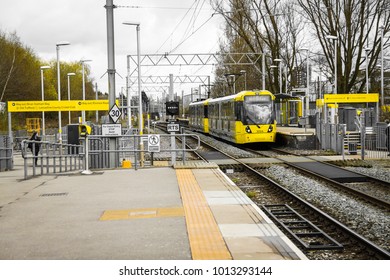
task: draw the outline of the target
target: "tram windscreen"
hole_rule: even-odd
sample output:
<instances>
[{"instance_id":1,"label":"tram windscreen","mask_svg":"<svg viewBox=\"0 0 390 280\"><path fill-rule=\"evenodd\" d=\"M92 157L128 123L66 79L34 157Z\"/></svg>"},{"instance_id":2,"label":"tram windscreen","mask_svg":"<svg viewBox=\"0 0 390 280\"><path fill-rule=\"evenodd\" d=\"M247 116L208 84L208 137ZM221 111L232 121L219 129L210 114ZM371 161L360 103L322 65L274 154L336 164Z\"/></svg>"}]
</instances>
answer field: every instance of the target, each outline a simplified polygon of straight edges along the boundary
<instances>
[{"instance_id":1,"label":"tram windscreen","mask_svg":"<svg viewBox=\"0 0 390 280\"><path fill-rule=\"evenodd\" d=\"M268 95L259 95L257 96L245 96L244 101L244 109L245 119L247 124L271 124L273 121L273 113L272 106L273 108L271 97Z\"/></svg>"}]
</instances>

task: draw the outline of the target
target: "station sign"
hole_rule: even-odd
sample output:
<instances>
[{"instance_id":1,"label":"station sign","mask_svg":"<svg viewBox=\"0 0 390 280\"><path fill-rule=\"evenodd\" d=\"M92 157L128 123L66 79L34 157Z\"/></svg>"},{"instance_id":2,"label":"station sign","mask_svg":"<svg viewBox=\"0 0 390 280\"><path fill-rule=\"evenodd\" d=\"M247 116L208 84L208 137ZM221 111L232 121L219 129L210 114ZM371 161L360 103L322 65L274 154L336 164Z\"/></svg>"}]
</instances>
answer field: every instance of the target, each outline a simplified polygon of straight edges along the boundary
<instances>
[{"instance_id":1,"label":"station sign","mask_svg":"<svg viewBox=\"0 0 390 280\"><path fill-rule=\"evenodd\" d=\"M350 93L352 94L325 94L324 97L324 103L375 103L379 102L379 94L375 93L367 94L361 94L363 93L356 94Z\"/></svg>"},{"instance_id":2,"label":"station sign","mask_svg":"<svg viewBox=\"0 0 390 280\"><path fill-rule=\"evenodd\" d=\"M8 112L32 112L67 111L108 111L109 107L109 100L65 100L61 101L53 100L48 100L46 101L8 101Z\"/></svg>"},{"instance_id":3,"label":"station sign","mask_svg":"<svg viewBox=\"0 0 390 280\"><path fill-rule=\"evenodd\" d=\"M168 123L167 126L167 131L170 132L178 132L180 131L180 127L179 124L175 123Z\"/></svg>"},{"instance_id":4,"label":"station sign","mask_svg":"<svg viewBox=\"0 0 390 280\"><path fill-rule=\"evenodd\" d=\"M160 135L153 134L149 134L151 135L148 135L148 152L160 152Z\"/></svg>"},{"instance_id":5,"label":"station sign","mask_svg":"<svg viewBox=\"0 0 390 280\"><path fill-rule=\"evenodd\" d=\"M102 135L105 136L121 136L122 134L122 125L120 124L102 124Z\"/></svg>"}]
</instances>

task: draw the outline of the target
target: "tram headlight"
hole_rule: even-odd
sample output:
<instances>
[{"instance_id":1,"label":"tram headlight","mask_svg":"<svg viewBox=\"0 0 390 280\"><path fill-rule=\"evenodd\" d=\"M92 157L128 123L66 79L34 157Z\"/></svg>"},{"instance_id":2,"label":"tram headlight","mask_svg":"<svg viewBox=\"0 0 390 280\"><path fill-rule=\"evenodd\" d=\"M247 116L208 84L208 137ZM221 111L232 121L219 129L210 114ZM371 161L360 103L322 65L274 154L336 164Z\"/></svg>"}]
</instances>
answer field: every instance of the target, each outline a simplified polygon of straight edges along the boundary
<instances>
[{"instance_id":1,"label":"tram headlight","mask_svg":"<svg viewBox=\"0 0 390 280\"><path fill-rule=\"evenodd\" d=\"M248 125L245 129L246 133L252 133L252 132L249 126Z\"/></svg>"},{"instance_id":2,"label":"tram headlight","mask_svg":"<svg viewBox=\"0 0 390 280\"><path fill-rule=\"evenodd\" d=\"M272 132L273 130L273 126L271 124L268 129L268 132Z\"/></svg>"}]
</instances>

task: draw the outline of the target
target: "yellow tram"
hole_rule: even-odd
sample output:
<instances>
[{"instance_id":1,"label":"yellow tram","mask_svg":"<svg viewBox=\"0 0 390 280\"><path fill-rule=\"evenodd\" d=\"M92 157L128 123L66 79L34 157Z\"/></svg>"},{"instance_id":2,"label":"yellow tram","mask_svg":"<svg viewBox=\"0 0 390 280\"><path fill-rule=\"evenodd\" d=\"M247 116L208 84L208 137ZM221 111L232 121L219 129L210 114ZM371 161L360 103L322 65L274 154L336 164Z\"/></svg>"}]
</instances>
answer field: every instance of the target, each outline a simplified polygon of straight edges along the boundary
<instances>
[{"instance_id":1,"label":"yellow tram","mask_svg":"<svg viewBox=\"0 0 390 280\"><path fill-rule=\"evenodd\" d=\"M215 98L191 103L190 108L189 122L190 128L224 139L237 144L241 144L267 142L275 142L276 138L276 124L274 106L275 97L271 92L263 90L245 91L232 95L219 98Z\"/></svg>"}]
</instances>

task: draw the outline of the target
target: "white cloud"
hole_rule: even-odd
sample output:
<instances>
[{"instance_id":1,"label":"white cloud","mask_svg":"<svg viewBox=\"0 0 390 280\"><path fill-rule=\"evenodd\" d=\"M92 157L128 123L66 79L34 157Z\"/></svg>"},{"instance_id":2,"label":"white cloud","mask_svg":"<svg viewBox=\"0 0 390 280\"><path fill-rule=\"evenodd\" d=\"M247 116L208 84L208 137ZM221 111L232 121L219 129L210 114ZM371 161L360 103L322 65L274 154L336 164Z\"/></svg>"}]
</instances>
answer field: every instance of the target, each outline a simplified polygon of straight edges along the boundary
<instances>
[{"instance_id":1,"label":"white cloud","mask_svg":"<svg viewBox=\"0 0 390 280\"><path fill-rule=\"evenodd\" d=\"M13 0L3 4L0 10L0 29L9 32L16 31L22 42L33 49L37 55L46 60L56 59L55 44L60 41L69 41L72 45L61 48L61 60L76 61L84 58L93 60L89 63L94 78L101 90L107 91L107 77L100 79L107 69L107 45L105 0L37 0L33 1L25 0ZM138 6L150 8L137 8L119 7L114 10L116 66L117 72L124 77L127 73L126 54L136 54L136 32L135 27L121 25L125 21L135 21L141 23L141 54L153 54L171 34L175 30L173 35L158 53L162 53L170 51L179 44L187 27L190 34L202 24L211 16L212 12L207 0L205 2L199 16L193 25L189 26L193 11L189 12L180 25L178 24L188 10L178 8L189 8L195 0L168 0L164 1L148 0L139 1L123 0L118 0L113 3L118 6ZM214 16L207 24L177 49L176 53L205 53L217 51L220 19ZM167 75L174 70L175 74L190 75L199 69L186 69L177 67L173 70L169 69L148 69L148 75L155 73L162 75ZM118 77L117 82L117 91L126 82ZM200 73L203 69L198 71L197 75L207 75L207 73ZM211 68L204 67L210 76ZM200 7L204 0L197 0ZM161 7L174 7L171 9L165 9Z\"/></svg>"}]
</instances>

